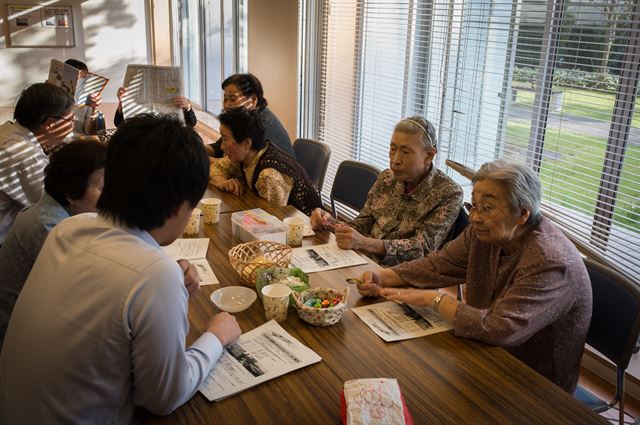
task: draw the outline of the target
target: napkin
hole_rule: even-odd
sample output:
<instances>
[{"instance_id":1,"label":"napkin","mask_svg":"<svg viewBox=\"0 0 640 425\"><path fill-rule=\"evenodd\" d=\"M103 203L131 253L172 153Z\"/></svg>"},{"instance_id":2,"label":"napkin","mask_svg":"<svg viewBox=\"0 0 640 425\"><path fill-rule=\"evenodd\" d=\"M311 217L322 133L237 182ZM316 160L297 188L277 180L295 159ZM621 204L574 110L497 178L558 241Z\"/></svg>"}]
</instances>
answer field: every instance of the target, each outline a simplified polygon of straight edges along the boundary
<instances>
[{"instance_id":1,"label":"napkin","mask_svg":"<svg viewBox=\"0 0 640 425\"><path fill-rule=\"evenodd\" d=\"M341 396L341 419L343 425L366 425L389 424L400 424L413 425L413 421L400 390L397 380L390 378L373 378L369 379L358 379L345 382Z\"/></svg>"}]
</instances>

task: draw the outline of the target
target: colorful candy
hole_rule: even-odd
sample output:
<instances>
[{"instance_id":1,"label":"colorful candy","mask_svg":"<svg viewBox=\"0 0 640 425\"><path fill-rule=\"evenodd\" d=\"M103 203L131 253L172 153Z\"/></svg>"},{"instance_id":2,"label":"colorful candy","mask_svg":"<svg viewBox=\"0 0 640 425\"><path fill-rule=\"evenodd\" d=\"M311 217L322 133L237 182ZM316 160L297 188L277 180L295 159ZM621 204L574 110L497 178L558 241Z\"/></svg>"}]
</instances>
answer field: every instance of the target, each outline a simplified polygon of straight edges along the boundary
<instances>
[{"instance_id":1,"label":"colorful candy","mask_svg":"<svg viewBox=\"0 0 640 425\"><path fill-rule=\"evenodd\" d=\"M315 297L308 299L304 302L304 306L315 308L327 308L332 307L337 305L343 301L343 294L336 294L335 296L329 297L322 297L324 298Z\"/></svg>"}]
</instances>

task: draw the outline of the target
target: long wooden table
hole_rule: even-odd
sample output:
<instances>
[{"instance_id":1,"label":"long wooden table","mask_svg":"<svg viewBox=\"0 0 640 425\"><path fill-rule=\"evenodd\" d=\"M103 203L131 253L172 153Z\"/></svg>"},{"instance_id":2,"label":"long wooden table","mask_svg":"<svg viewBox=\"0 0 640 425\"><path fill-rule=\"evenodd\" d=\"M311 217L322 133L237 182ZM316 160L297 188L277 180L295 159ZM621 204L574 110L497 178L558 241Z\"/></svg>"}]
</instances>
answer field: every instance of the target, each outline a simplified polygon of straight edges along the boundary
<instances>
[{"instance_id":1,"label":"long wooden table","mask_svg":"<svg viewBox=\"0 0 640 425\"><path fill-rule=\"evenodd\" d=\"M290 309L287 320L281 325L291 334L320 355L323 361L252 388L220 401L210 403L200 392L169 416L159 417L143 413L139 417L143 423L156 424L336 424L340 422L340 392L345 381L360 378L385 377L397 378L408 406L416 424L436 423L511 424L594 424L607 422L502 349L454 336L451 331L406 341L386 343L371 331L354 313L347 311L338 324L328 327L314 327L299 319L295 311ZM223 286L240 284L238 276L229 263L227 251L240 241L232 235L230 213L223 213L218 224L203 226L202 233L211 239L207 257ZM218 287L206 286L190 300L189 318L191 327L187 342L192 343L202 333L209 318L218 311L208 297ZM310 286L343 288L346 277L355 276L378 266L372 263L362 266L310 274ZM243 332L265 323L262 305L258 300L247 310L236 315ZM296 214L294 207L260 206L280 218ZM303 245L325 243L334 237L329 232L317 232L316 236L304 240ZM361 298L353 289L349 297L349 308L379 301ZM256 205L253 194L242 197L246 210ZM228 198L213 189L211 194L222 198L225 204Z\"/></svg>"}]
</instances>

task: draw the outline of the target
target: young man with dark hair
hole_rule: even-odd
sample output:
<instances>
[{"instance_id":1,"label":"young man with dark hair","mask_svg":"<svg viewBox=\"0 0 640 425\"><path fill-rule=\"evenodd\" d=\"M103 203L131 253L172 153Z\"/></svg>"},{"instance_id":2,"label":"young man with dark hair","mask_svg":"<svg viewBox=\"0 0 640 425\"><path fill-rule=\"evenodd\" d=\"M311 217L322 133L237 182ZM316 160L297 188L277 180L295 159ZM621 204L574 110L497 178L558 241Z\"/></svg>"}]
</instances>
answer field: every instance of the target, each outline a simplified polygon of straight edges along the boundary
<instances>
[{"instance_id":1,"label":"young man with dark hair","mask_svg":"<svg viewBox=\"0 0 640 425\"><path fill-rule=\"evenodd\" d=\"M188 400L198 389L221 354L222 347L234 341L241 333L235 317L222 312L210 320L204 333L190 346L185 349L185 339L189 328L187 316L188 296L199 288L196 269L183 259L177 263L166 256L161 247L174 241L182 232L194 207L206 190L209 164L200 136L172 117L143 115L125 121L110 141L107 151L104 188L98 204L98 215L84 214L69 218L54 228L47 239L14 308L0 356L0 410L7 423L132 423L135 404L157 414L167 414Z\"/></svg>"},{"instance_id":2,"label":"young man with dark hair","mask_svg":"<svg viewBox=\"0 0 640 425\"><path fill-rule=\"evenodd\" d=\"M74 116L72 112L73 100L61 89L45 82L28 86L21 94L14 110L14 121L0 125L0 246L2 243L18 212L23 208L33 204L39 199L43 191L44 169L48 163L48 159L43 150L43 145L57 145L73 130Z\"/></svg>"}]
</instances>

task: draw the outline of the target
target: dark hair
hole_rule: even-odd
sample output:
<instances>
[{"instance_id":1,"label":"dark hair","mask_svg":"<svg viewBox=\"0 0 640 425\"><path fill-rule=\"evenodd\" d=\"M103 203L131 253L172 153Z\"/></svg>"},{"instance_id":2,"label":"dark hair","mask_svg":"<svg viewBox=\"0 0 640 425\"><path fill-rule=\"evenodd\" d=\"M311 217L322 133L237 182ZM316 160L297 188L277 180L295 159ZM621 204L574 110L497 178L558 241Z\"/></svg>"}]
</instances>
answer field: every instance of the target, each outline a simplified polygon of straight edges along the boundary
<instances>
[{"instance_id":1,"label":"dark hair","mask_svg":"<svg viewBox=\"0 0 640 425\"><path fill-rule=\"evenodd\" d=\"M124 225L147 231L162 227L168 218L172 217L185 201L192 207L196 206L207 188L210 164L200 136L191 128L184 126L175 115L161 115L141 114L124 121L110 139L107 149L104 188L96 206L100 214Z\"/></svg>"},{"instance_id":2,"label":"dark hair","mask_svg":"<svg viewBox=\"0 0 640 425\"><path fill-rule=\"evenodd\" d=\"M264 97L264 93L262 85L258 78L250 73L245 74L235 74L225 79L222 83L222 87L223 91L228 85L234 84L239 89L244 96L249 97L254 94L257 98L257 109L261 110L268 106L268 102Z\"/></svg>"},{"instance_id":3,"label":"dark hair","mask_svg":"<svg viewBox=\"0 0 640 425\"><path fill-rule=\"evenodd\" d=\"M249 110L245 108L233 108L220 114L218 118L221 125L224 125L230 129L233 134L234 138L238 144L247 138L251 139L251 148L257 151L261 149L266 145L265 130L261 120L260 113L256 110Z\"/></svg>"},{"instance_id":4,"label":"dark hair","mask_svg":"<svg viewBox=\"0 0 640 425\"><path fill-rule=\"evenodd\" d=\"M67 113L74 103L73 98L68 95L64 90L49 83L36 83L23 90L16 104L14 111L14 119L21 125L32 131L36 131L45 121L48 117L59 117Z\"/></svg>"},{"instance_id":5,"label":"dark hair","mask_svg":"<svg viewBox=\"0 0 640 425\"><path fill-rule=\"evenodd\" d=\"M69 202L68 198L76 200L82 198L87 188L91 175L97 170L105 167L106 147L97 141L79 141L66 144L51 155L49 164L45 167L45 177L44 181L45 191L63 206L67 206Z\"/></svg>"},{"instance_id":6,"label":"dark hair","mask_svg":"<svg viewBox=\"0 0 640 425\"><path fill-rule=\"evenodd\" d=\"M88 72L88 68L86 64L85 63L75 59L69 59L65 61L65 64L67 64L82 71L84 71Z\"/></svg>"}]
</instances>

